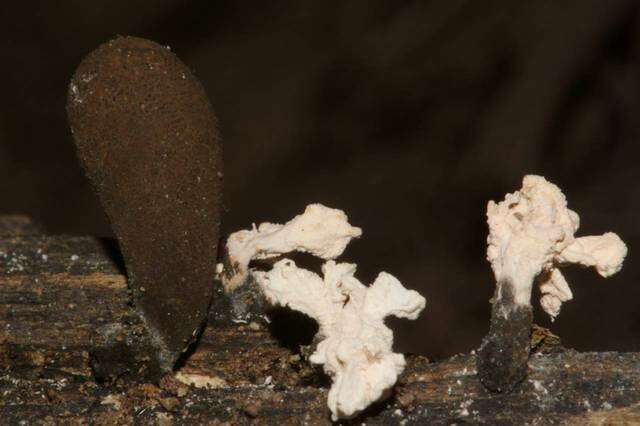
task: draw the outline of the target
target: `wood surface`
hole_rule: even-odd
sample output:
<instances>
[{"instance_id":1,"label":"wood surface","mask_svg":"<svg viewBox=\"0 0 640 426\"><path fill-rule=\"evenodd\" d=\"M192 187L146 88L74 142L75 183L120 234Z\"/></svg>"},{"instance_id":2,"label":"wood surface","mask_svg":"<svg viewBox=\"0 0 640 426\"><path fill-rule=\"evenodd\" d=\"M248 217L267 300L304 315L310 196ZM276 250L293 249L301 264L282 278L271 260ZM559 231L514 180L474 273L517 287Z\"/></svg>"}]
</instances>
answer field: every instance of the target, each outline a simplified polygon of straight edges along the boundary
<instances>
[{"instance_id":1,"label":"wood surface","mask_svg":"<svg viewBox=\"0 0 640 426\"><path fill-rule=\"evenodd\" d=\"M326 401L329 379L308 363L298 345L309 342L297 334L291 315L274 318L272 322L226 323L212 318L198 345L177 372L183 376L167 375L157 383L147 383L129 374L110 383L96 383L89 363L91 349L104 343L111 330L137 321L130 305L126 279L115 242L89 237L45 236L27 219L14 216L0 219L0 424L330 424ZM346 424L619 424L640 422L640 353L582 353L562 348L555 337L537 328L534 353L529 362L529 377L510 394L496 394L485 391L476 376L474 351L434 363L422 356L407 355L407 367L391 397ZM189 386L175 377L194 377L210 384L206 387Z\"/></svg>"}]
</instances>

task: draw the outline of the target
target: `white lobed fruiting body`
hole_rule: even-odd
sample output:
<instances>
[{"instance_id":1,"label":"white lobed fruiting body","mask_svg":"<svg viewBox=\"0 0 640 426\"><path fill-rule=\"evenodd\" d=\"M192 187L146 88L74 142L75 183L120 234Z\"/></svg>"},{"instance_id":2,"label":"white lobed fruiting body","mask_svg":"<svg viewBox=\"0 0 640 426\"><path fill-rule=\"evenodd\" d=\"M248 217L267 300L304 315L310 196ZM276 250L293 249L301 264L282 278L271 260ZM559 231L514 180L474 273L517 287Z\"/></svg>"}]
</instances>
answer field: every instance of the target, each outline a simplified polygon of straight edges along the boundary
<instances>
[{"instance_id":1,"label":"white lobed fruiting body","mask_svg":"<svg viewBox=\"0 0 640 426\"><path fill-rule=\"evenodd\" d=\"M223 285L227 291L231 291L245 280L247 275L249 262L253 259L264 259L295 251L307 252L326 260L334 259L342 254L351 239L359 237L362 233L361 229L350 225L347 216L343 211L326 207L320 204L311 204L306 207L304 213L295 217L285 224L262 223L257 228L254 224L252 230L242 230L234 233L227 239L227 250L230 262L233 268L233 274L223 277Z\"/></svg>"},{"instance_id":2,"label":"white lobed fruiting body","mask_svg":"<svg viewBox=\"0 0 640 426\"><path fill-rule=\"evenodd\" d=\"M627 247L617 234L609 232L599 236L589 236L577 238L566 248L560 254L559 263L578 263L584 266L591 267L595 267L597 272L602 276L606 278L618 272L622 267L623 261L627 253Z\"/></svg>"},{"instance_id":3,"label":"white lobed fruiting body","mask_svg":"<svg viewBox=\"0 0 640 426\"><path fill-rule=\"evenodd\" d=\"M405 289L397 279L387 273L381 272L369 288L353 277L357 266L346 263L336 263L331 260L341 255L349 242L362 234L361 229L350 225L344 212L313 203L300 215L283 225L264 223L250 230L236 232L229 237L227 249L231 271L218 270L228 293L246 280L250 260L268 258L295 251L307 252L329 261L322 266L323 278L315 273L298 267L289 259L279 260L269 272L251 271L253 277L270 303L285 306L305 314L318 321L320 342L309 360L313 363L323 365L325 371L332 377L333 383L328 396L328 404L334 420L355 416L369 405L387 395L405 366L404 355L392 352L393 333L384 323L384 319L391 314L403 318L415 319L425 307L426 300L417 292Z\"/></svg>"},{"instance_id":4,"label":"white lobed fruiting body","mask_svg":"<svg viewBox=\"0 0 640 426\"><path fill-rule=\"evenodd\" d=\"M626 246L615 233L607 233L601 236L573 237L579 226L579 216L567 207L566 198L559 188L540 176L526 175L521 190L505 196L504 201L497 203L490 201L487 208L487 214L490 231L488 239L487 258L490 262L498 285L507 282L512 285L515 304L529 305L534 281L538 276L542 293L541 306L554 319L559 313L561 304L572 298L571 290L557 267L563 264L572 263L595 267L602 277L607 277L619 271L627 252Z\"/></svg>"},{"instance_id":5,"label":"white lobed fruiting body","mask_svg":"<svg viewBox=\"0 0 640 426\"><path fill-rule=\"evenodd\" d=\"M328 405L334 419L354 417L372 403L384 397L395 384L405 365L404 355L392 352L393 332L384 324L384 320L389 314L401 318L416 319L425 306L425 298L415 291L405 289L394 276L381 272L372 285L368 287L359 282L354 276L357 265L327 261L322 268L324 279L310 271L297 267L293 261L285 259L276 263L270 272L254 272L254 276L270 302L297 310L315 319L319 325L319 335L322 339L310 359L314 364L322 364L325 371L332 377L333 383L328 396Z\"/></svg>"}]
</instances>

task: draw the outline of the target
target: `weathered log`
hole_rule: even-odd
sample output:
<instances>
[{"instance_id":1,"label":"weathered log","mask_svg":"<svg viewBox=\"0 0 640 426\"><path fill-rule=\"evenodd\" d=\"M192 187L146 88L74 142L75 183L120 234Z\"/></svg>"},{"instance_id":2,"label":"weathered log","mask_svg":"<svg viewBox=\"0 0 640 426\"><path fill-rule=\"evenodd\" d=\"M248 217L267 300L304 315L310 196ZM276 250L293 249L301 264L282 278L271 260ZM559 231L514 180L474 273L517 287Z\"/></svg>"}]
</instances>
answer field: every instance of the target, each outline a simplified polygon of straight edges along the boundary
<instances>
[{"instance_id":1,"label":"weathered log","mask_svg":"<svg viewBox=\"0 0 640 426\"><path fill-rule=\"evenodd\" d=\"M124 375L111 383L95 383L88 352L105 343L106 337L124 325L135 328L125 277L113 242L87 237L21 235L0 238L0 417L2 424L15 424L24 421L29 424L218 424L320 424L329 423L326 397L328 380L319 369L311 367L296 348L300 341L288 334L295 334L287 327L277 332L278 321L273 321L269 328L257 322L226 325L210 316L211 321L198 345L179 370L180 377L207 382L210 388L187 386L173 375L167 375L157 384L146 383L134 375ZM460 355L432 364L423 356L407 356L408 365L391 398L372 407L352 422L356 424L425 424L484 423L493 424L556 423L593 424L631 422L640 418L640 353L580 353L543 342L529 361L529 377L509 394L494 394L486 391L477 378L474 353ZM273 335L285 338L287 345Z\"/></svg>"}]
</instances>

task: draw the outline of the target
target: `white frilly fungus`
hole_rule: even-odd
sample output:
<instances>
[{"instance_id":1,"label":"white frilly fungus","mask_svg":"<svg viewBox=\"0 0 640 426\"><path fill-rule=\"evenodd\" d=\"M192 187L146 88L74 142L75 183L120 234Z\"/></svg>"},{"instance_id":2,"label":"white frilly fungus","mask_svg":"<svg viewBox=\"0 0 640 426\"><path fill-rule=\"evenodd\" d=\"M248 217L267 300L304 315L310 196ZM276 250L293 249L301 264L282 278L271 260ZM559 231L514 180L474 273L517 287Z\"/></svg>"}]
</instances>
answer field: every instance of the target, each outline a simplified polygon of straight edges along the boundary
<instances>
[{"instance_id":1,"label":"white frilly fungus","mask_svg":"<svg viewBox=\"0 0 640 426\"><path fill-rule=\"evenodd\" d=\"M542 294L541 305L553 320L559 313L562 303L572 299L572 292L558 267L564 264L573 263L595 268L601 276L607 277L620 271L628 249L616 233L606 233L600 236L573 237L579 226L579 216L567 207L566 198L559 188L540 176L528 175L523 178L522 190L506 195L504 201L497 203L490 201L487 208L487 214L490 231L488 239L487 258L490 262L499 288L502 283L512 283L515 304L530 305L532 286L537 277Z\"/></svg>"},{"instance_id":2,"label":"white frilly fungus","mask_svg":"<svg viewBox=\"0 0 640 426\"><path fill-rule=\"evenodd\" d=\"M342 254L351 239L360 237L362 233L361 229L350 225L346 214L341 210L329 208L320 204L311 204L306 207L304 213L295 217L285 224L262 223L257 228L254 224L251 230L241 230L230 235L227 241L227 251L234 270L234 274L228 277L223 276L223 283L226 291L231 291L246 279L249 264L252 259L264 259L295 251L310 253L325 260L334 259Z\"/></svg>"},{"instance_id":3,"label":"white frilly fungus","mask_svg":"<svg viewBox=\"0 0 640 426\"><path fill-rule=\"evenodd\" d=\"M425 306L425 298L415 291L405 289L395 277L384 272L380 273L372 285L367 287L355 278L356 264L327 262L322 266L323 278L310 271L297 267L293 261L285 259L276 263L270 272L255 272L254 276L271 303L290 307L315 319L319 325L319 334L322 339L309 359L313 363L323 365L325 372L331 376L333 383L328 396L328 405L332 413L333 420L352 417L374 402L386 396L405 367L404 355L392 352L393 332L384 324L384 319L391 315L401 318L416 319Z\"/></svg>"},{"instance_id":4,"label":"white frilly fungus","mask_svg":"<svg viewBox=\"0 0 640 426\"><path fill-rule=\"evenodd\" d=\"M355 278L356 265L328 260L322 267L323 278L311 271L298 267L291 259L284 259L275 263L269 272L250 271L271 304L289 307L305 314L318 321L320 341L310 359L312 363L321 364L333 382L327 399L333 420L353 417L373 403L387 396L405 367L404 355L392 352L393 333L384 323L384 319L391 315L402 318L416 319L425 306L426 300L416 291L408 290L393 276L384 272L380 273L372 285L366 286ZM284 225L272 225L231 235L232 247L242 247L233 253L240 254L245 265L255 256L272 256L297 250L309 252L321 258L339 257L352 237L361 236L361 230L350 226L343 212L316 204L308 207L305 213ZM255 244L250 238L260 241Z\"/></svg>"}]
</instances>

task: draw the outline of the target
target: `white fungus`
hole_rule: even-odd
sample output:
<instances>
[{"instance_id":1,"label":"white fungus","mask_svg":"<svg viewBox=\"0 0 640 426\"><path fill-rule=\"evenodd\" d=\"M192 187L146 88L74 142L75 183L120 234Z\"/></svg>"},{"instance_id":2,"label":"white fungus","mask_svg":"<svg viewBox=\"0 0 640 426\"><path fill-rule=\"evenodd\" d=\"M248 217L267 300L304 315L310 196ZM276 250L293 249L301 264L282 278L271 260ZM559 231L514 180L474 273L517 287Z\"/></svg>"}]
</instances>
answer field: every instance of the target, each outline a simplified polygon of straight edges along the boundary
<instances>
[{"instance_id":1,"label":"white fungus","mask_svg":"<svg viewBox=\"0 0 640 426\"><path fill-rule=\"evenodd\" d=\"M534 281L537 277L542 294L541 305L553 320L559 313L562 302L572 300L572 292L558 267L564 264L574 263L595 268L601 276L607 277L619 271L627 252L625 243L614 233L606 233L600 236L573 237L579 226L579 216L567 207L566 198L559 188L540 176L528 175L523 178L523 185L521 190L505 196L504 201L497 203L490 201L487 208L487 214L490 231L488 239L487 258L491 264L497 283L508 283L512 285L515 304L529 305Z\"/></svg>"},{"instance_id":2,"label":"white fungus","mask_svg":"<svg viewBox=\"0 0 640 426\"><path fill-rule=\"evenodd\" d=\"M405 367L404 355L392 352L393 332L384 324L384 319L391 315L401 318L416 319L425 306L425 298L415 291L405 289L396 278L385 272L380 273L372 285L367 287L355 278L356 265L328 260L322 267L322 277L311 271L299 267L290 259L282 259L274 264L270 272L250 271L270 303L288 307L306 314L318 322L320 341L310 359L313 364L321 364L333 382L328 397L328 404L334 420L353 417L372 403L386 397ZM313 203L304 212L284 225L262 224L257 228L232 234L227 243L229 259L235 271L224 286L230 291L245 280L251 259L271 257L294 251L308 252L323 259L334 259L342 253L351 239L361 235L361 229L350 225L344 212Z\"/></svg>"},{"instance_id":3,"label":"white fungus","mask_svg":"<svg viewBox=\"0 0 640 426\"><path fill-rule=\"evenodd\" d=\"M401 318L416 319L425 306L425 298L415 291L405 289L396 278L385 272L380 273L372 285L367 287L355 278L356 264L327 262L322 266L323 278L312 272L298 267L291 260L283 259L275 264L270 272L254 272L254 276L270 302L276 305L288 306L313 318L318 322L321 340L310 359L312 363L323 365L325 372L331 376L333 383L328 396L328 404L334 420L351 417L359 413L372 403L386 396L405 367L404 355L392 352L393 332L385 325L384 319L391 315Z\"/></svg>"},{"instance_id":4,"label":"white fungus","mask_svg":"<svg viewBox=\"0 0 640 426\"><path fill-rule=\"evenodd\" d=\"M304 213L295 217L285 224L262 223L257 228L254 224L252 229L239 231L230 235L227 241L227 250L233 273L223 275L223 285L227 291L231 291L246 279L249 262L253 259L264 259L295 251L310 253L325 260L334 259L342 254L351 239L359 237L362 233L361 229L350 225L347 216L343 211L326 207L320 204L312 204L306 207Z\"/></svg>"}]
</instances>

